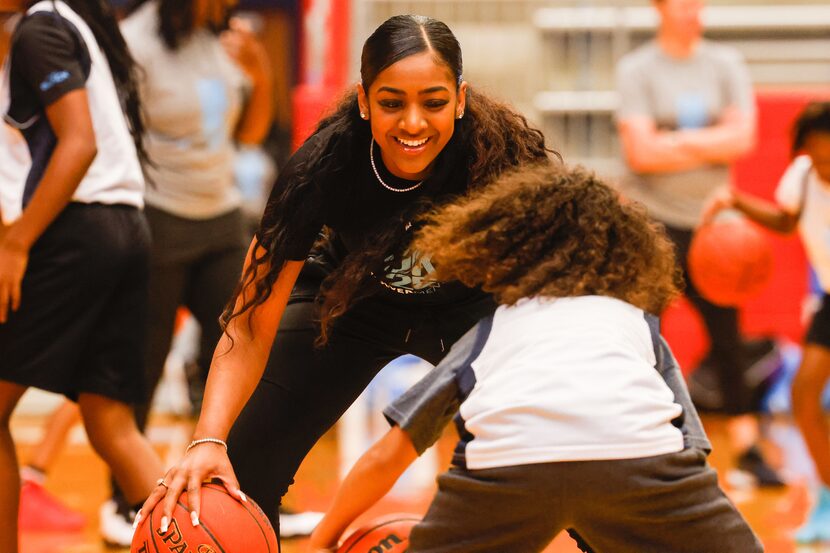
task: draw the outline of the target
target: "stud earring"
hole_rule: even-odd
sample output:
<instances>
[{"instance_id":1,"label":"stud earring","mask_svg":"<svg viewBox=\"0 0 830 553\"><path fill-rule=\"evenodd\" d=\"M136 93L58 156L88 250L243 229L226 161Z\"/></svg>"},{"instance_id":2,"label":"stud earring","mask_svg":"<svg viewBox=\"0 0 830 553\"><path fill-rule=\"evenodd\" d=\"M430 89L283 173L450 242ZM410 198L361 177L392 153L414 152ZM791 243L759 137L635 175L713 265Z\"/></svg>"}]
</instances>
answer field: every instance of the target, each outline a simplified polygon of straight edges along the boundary
<instances>
[{"instance_id":1,"label":"stud earring","mask_svg":"<svg viewBox=\"0 0 830 553\"><path fill-rule=\"evenodd\" d=\"M458 112L457 119L462 119L464 115L464 111Z\"/></svg>"},{"instance_id":2,"label":"stud earring","mask_svg":"<svg viewBox=\"0 0 830 553\"><path fill-rule=\"evenodd\" d=\"M365 113L361 111L360 116L362 119L366 119L367 117Z\"/></svg>"}]
</instances>

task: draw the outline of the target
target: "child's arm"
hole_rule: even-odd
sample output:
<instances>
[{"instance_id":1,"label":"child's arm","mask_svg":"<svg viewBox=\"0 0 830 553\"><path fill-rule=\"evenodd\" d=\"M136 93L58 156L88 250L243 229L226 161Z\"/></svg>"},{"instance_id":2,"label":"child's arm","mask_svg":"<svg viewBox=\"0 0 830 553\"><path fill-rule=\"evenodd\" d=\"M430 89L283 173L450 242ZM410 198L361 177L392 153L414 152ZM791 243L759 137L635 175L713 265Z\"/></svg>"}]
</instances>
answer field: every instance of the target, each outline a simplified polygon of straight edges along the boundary
<instances>
[{"instance_id":1,"label":"child's arm","mask_svg":"<svg viewBox=\"0 0 830 553\"><path fill-rule=\"evenodd\" d=\"M309 547L310 552L325 551L333 551L340 537L347 527L360 515L371 507L389 491L400 476L418 456L412 441L406 433L399 426L393 426L386 435L373 445L367 452L363 454L348 474L339 489L332 505L311 536Z\"/></svg>"},{"instance_id":2,"label":"child's arm","mask_svg":"<svg viewBox=\"0 0 830 553\"><path fill-rule=\"evenodd\" d=\"M730 208L739 210L755 222L772 230L782 233L788 233L793 231L797 225L799 218L799 214L788 211L776 205L746 193L730 188L723 188L716 193L705 208L702 219L703 223L710 221L720 210Z\"/></svg>"}]
</instances>

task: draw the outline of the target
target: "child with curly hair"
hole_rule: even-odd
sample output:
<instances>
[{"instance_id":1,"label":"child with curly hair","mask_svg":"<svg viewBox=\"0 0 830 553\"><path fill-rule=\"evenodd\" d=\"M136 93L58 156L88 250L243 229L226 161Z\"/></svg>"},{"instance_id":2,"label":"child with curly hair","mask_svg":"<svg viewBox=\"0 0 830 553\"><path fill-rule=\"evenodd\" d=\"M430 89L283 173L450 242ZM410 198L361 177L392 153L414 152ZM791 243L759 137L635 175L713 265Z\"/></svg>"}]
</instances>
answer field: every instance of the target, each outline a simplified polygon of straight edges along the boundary
<instances>
[{"instance_id":1,"label":"child with curly hair","mask_svg":"<svg viewBox=\"0 0 830 553\"><path fill-rule=\"evenodd\" d=\"M583 550L614 553L761 552L763 546L718 486L716 474L705 462L710 447L670 351L660 336L658 315L678 292L679 279L670 242L637 204L623 203L611 188L584 170L542 165L510 174L429 216L412 249L432 254L437 278L458 280L492 293L501 306L469 331L434 370L383 412L394 427L358 461L344 482L330 510L312 536L311 551L332 551L344 529L387 491L409 464L440 437L443 428L454 416L460 437L451 469L439 477L437 493L423 521L412 530L409 552L540 552L562 529L571 529Z\"/></svg>"}]
</instances>

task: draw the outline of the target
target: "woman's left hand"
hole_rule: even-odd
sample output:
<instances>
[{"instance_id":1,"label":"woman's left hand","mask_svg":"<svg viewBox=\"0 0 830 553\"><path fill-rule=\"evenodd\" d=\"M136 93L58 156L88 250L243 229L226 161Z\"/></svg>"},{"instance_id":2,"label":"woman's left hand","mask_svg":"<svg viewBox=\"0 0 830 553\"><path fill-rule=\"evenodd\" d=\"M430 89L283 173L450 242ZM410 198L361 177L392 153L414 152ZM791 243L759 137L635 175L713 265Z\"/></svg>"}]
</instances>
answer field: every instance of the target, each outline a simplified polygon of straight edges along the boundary
<instances>
[{"instance_id":1,"label":"woman's left hand","mask_svg":"<svg viewBox=\"0 0 830 553\"><path fill-rule=\"evenodd\" d=\"M21 285L28 261L28 251L25 247L19 246L8 240L8 227L0 226L0 324L5 323L8 319L9 312L18 310L21 300Z\"/></svg>"},{"instance_id":2,"label":"woman's left hand","mask_svg":"<svg viewBox=\"0 0 830 553\"><path fill-rule=\"evenodd\" d=\"M268 77L270 70L267 54L263 45L258 39L247 21L239 18L232 18L229 23L230 28L222 33L220 40L226 52L255 83Z\"/></svg>"}]
</instances>

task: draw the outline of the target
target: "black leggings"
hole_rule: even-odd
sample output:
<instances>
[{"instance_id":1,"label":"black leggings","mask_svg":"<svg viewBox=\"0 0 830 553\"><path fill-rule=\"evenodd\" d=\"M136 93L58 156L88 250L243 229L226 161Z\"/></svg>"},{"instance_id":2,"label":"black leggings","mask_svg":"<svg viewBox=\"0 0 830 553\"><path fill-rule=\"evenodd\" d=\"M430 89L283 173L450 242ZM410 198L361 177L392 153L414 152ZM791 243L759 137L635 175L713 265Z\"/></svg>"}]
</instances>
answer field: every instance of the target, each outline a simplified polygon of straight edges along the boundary
<instances>
[{"instance_id":1,"label":"black leggings","mask_svg":"<svg viewBox=\"0 0 830 553\"><path fill-rule=\"evenodd\" d=\"M363 300L336 322L327 345L319 350L312 345L318 332L313 324L314 306L308 286L301 283L296 287L284 314L261 381L232 428L229 438L229 455L242 489L255 499L278 529L278 507L301 462L315 443L337 420L366 387L379 370L396 357L409 353L436 364L443 358L450 346L482 317L492 312L495 307L491 299L479 297L447 307L431 308L403 306L378 298Z\"/></svg>"},{"instance_id":2,"label":"black leggings","mask_svg":"<svg viewBox=\"0 0 830 553\"><path fill-rule=\"evenodd\" d=\"M744 374L748 367L739 332L738 313L736 309L713 304L701 296L689 277L687 258L693 232L689 230L666 227L667 234L676 245L678 261L682 269L686 285L685 294L702 317L710 340L709 357L717 371L719 383L724 400L724 412L735 415L752 412L751 394L744 380Z\"/></svg>"}]
</instances>

